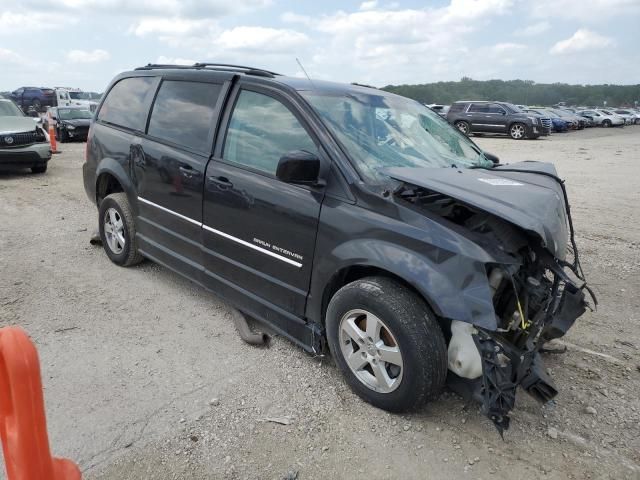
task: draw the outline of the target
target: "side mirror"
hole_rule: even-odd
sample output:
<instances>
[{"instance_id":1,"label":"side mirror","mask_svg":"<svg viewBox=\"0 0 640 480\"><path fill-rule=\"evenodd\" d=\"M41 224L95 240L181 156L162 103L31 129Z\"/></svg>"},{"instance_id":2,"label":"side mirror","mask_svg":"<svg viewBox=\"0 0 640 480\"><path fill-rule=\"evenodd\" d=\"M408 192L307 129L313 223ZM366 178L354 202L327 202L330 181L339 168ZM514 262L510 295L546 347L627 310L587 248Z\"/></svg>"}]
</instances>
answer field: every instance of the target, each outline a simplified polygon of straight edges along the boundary
<instances>
[{"instance_id":1,"label":"side mirror","mask_svg":"<svg viewBox=\"0 0 640 480\"><path fill-rule=\"evenodd\" d=\"M495 155L487 152L483 152L486 159L490 160L491 162L495 164L499 164L500 162L499 158Z\"/></svg>"},{"instance_id":2,"label":"side mirror","mask_svg":"<svg viewBox=\"0 0 640 480\"><path fill-rule=\"evenodd\" d=\"M319 185L320 164L320 160L317 155L303 150L295 150L287 153L280 158L276 172L276 177L280 180L287 183L309 185Z\"/></svg>"}]
</instances>

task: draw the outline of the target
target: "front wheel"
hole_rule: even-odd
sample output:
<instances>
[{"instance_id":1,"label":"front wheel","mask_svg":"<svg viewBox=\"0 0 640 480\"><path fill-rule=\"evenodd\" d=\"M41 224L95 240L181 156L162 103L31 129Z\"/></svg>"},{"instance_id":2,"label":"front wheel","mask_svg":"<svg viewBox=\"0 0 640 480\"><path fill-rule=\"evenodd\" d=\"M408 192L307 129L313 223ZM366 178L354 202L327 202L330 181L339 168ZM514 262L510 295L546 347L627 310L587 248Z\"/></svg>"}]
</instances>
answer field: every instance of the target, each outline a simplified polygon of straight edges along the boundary
<instances>
[{"instance_id":1,"label":"front wheel","mask_svg":"<svg viewBox=\"0 0 640 480\"><path fill-rule=\"evenodd\" d=\"M463 134L468 136L470 132L470 127L468 123L464 121L457 121L453 124Z\"/></svg>"},{"instance_id":2,"label":"front wheel","mask_svg":"<svg viewBox=\"0 0 640 480\"><path fill-rule=\"evenodd\" d=\"M137 246L135 224L133 214L129 202L125 193L121 192L111 194L104 198L100 204L99 211L99 231L103 246L108 257L116 264L122 266L130 266L141 262L143 258L138 251Z\"/></svg>"},{"instance_id":3,"label":"front wheel","mask_svg":"<svg viewBox=\"0 0 640 480\"><path fill-rule=\"evenodd\" d=\"M515 123L510 127L509 132L511 138L515 140L519 140L525 138L526 134L526 128L524 124L520 123Z\"/></svg>"},{"instance_id":4,"label":"front wheel","mask_svg":"<svg viewBox=\"0 0 640 480\"><path fill-rule=\"evenodd\" d=\"M369 277L351 283L340 289L331 300L327 309L326 324L328 342L336 363L353 391L364 400L379 408L390 411L399 412L413 409L420 406L428 399L437 396L444 385L447 371L447 357L445 339L435 316L421 298L402 284L386 277Z\"/></svg>"}]
</instances>

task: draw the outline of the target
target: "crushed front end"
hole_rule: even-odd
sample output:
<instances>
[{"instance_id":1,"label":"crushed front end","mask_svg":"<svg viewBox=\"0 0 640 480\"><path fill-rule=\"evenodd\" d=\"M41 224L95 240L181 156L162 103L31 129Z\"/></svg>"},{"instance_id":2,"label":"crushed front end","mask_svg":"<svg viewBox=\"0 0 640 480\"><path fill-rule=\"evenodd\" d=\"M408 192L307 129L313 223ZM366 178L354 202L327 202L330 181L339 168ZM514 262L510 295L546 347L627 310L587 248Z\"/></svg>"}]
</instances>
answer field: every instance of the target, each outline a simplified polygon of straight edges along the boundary
<instances>
[{"instance_id":1,"label":"crushed front end","mask_svg":"<svg viewBox=\"0 0 640 480\"><path fill-rule=\"evenodd\" d=\"M396 197L438 222L444 222L451 230L481 246L494 261L483 263L495 320L491 326L450 318L450 335L448 351L449 385L460 394L481 401L484 412L494 423L501 434L509 427L509 413L514 407L517 387L521 387L540 402L546 403L555 397L557 389L544 367L541 355L546 342L564 335L588 307L587 294L597 303L584 279L575 242L569 206L564 186L551 165L526 163L509 168L489 171L429 172L429 176L415 175L410 179L397 169L394 177L403 181L396 191Z\"/></svg>"}]
</instances>

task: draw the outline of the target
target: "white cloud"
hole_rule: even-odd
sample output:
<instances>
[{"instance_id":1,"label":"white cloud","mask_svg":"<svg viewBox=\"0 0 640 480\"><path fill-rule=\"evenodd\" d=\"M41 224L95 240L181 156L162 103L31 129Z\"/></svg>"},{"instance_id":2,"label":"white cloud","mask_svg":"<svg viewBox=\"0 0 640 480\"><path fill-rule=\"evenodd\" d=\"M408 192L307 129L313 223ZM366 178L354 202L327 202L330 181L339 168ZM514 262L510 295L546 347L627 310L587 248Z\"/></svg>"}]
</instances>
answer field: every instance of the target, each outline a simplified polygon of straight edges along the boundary
<instances>
[{"instance_id":1,"label":"white cloud","mask_svg":"<svg viewBox=\"0 0 640 480\"><path fill-rule=\"evenodd\" d=\"M504 53L508 53L519 52L524 50L528 47L523 44L513 43L507 42L505 43L501 43L497 44L492 47L493 51L499 54Z\"/></svg>"},{"instance_id":2,"label":"white cloud","mask_svg":"<svg viewBox=\"0 0 640 480\"><path fill-rule=\"evenodd\" d=\"M21 64L26 63L23 57L18 54L12 50L3 48L0 48L0 63L4 63Z\"/></svg>"},{"instance_id":3,"label":"white cloud","mask_svg":"<svg viewBox=\"0 0 640 480\"><path fill-rule=\"evenodd\" d=\"M636 0L538 0L531 2L532 16L542 18L560 18L578 20L585 22L591 22L600 23L603 19L617 17L622 17L640 13L640 1Z\"/></svg>"},{"instance_id":4,"label":"white cloud","mask_svg":"<svg viewBox=\"0 0 640 480\"><path fill-rule=\"evenodd\" d=\"M507 13L513 6L514 0L451 0L450 6L445 7L445 14L442 21L452 21L465 19L469 20L483 18L481 17L500 15Z\"/></svg>"},{"instance_id":5,"label":"white cloud","mask_svg":"<svg viewBox=\"0 0 640 480\"><path fill-rule=\"evenodd\" d=\"M190 35L196 35L204 29L210 24L207 20L195 20L180 18L159 18L151 17L149 18L143 18L130 27L129 31L137 36L144 36L152 34L175 37Z\"/></svg>"},{"instance_id":6,"label":"white cloud","mask_svg":"<svg viewBox=\"0 0 640 480\"><path fill-rule=\"evenodd\" d=\"M537 36L543 33L548 31L551 27L550 23L546 21L540 21L542 22L535 23L527 26L514 32L516 36L531 37Z\"/></svg>"},{"instance_id":7,"label":"white cloud","mask_svg":"<svg viewBox=\"0 0 640 480\"><path fill-rule=\"evenodd\" d=\"M233 14L237 14L255 10L271 5L271 0L236 0L232 1L224 0L138 0L134 1L128 0L23 0L23 5L27 6L36 11L55 11L66 10L81 13L90 12L94 15L98 12L102 14L128 16L144 16L202 18L213 18Z\"/></svg>"},{"instance_id":8,"label":"white cloud","mask_svg":"<svg viewBox=\"0 0 640 480\"><path fill-rule=\"evenodd\" d=\"M591 31L584 28L581 28L574 33L570 38L557 42L550 50L550 54L559 55L573 53L588 50L594 50L603 48L614 45L614 40L610 38Z\"/></svg>"},{"instance_id":9,"label":"white cloud","mask_svg":"<svg viewBox=\"0 0 640 480\"><path fill-rule=\"evenodd\" d=\"M180 65L192 65L198 62L196 60L188 59L177 57L169 57L160 55L157 59L155 63L159 64Z\"/></svg>"},{"instance_id":10,"label":"white cloud","mask_svg":"<svg viewBox=\"0 0 640 480\"><path fill-rule=\"evenodd\" d=\"M77 50L72 50L67 53L66 57L69 62L76 63L97 63L105 61L110 58L110 54L106 50L100 49L96 49L91 51Z\"/></svg>"},{"instance_id":11,"label":"white cloud","mask_svg":"<svg viewBox=\"0 0 640 480\"><path fill-rule=\"evenodd\" d=\"M240 26L221 33L219 37L214 42L217 48L224 50L245 50L258 51L266 53L294 52L302 45L308 43L309 39L305 34L293 30L285 29L278 29L262 27Z\"/></svg>"},{"instance_id":12,"label":"white cloud","mask_svg":"<svg viewBox=\"0 0 640 480\"><path fill-rule=\"evenodd\" d=\"M373 9L378 6L376 5L378 4L377 0L369 0L361 3L359 9L364 11L365 10L369 10Z\"/></svg>"},{"instance_id":13,"label":"white cloud","mask_svg":"<svg viewBox=\"0 0 640 480\"><path fill-rule=\"evenodd\" d=\"M62 27L76 22L75 18L62 15L55 13L30 12L22 13L16 13L5 9L0 15L0 35L13 35L28 32L38 32L44 30L50 30Z\"/></svg>"}]
</instances>

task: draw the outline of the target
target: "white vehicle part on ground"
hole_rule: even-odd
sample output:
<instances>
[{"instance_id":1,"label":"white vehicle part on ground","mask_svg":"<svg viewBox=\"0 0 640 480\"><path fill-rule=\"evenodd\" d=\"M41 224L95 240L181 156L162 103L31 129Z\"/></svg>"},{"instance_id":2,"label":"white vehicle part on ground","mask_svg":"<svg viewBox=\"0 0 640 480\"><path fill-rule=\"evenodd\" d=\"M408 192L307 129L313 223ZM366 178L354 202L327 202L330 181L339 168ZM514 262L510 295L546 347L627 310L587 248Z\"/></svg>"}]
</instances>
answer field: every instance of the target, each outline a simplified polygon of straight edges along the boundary
<instances>
[{"instance_id":1,"label":"white vehicle part on ground","mask_svg":"<svg viewBox=\"0 0 640 480\"><path fill-rule=\"evenodd\" d=\"M462 378L473 379L480 377L482 374L482 364L480 354L471 335L476 332L474 327L469 323L453 320L451 323L451 332L452 334L448 350L448 368L453 372Z\"/></svg>"}]
</instances>

